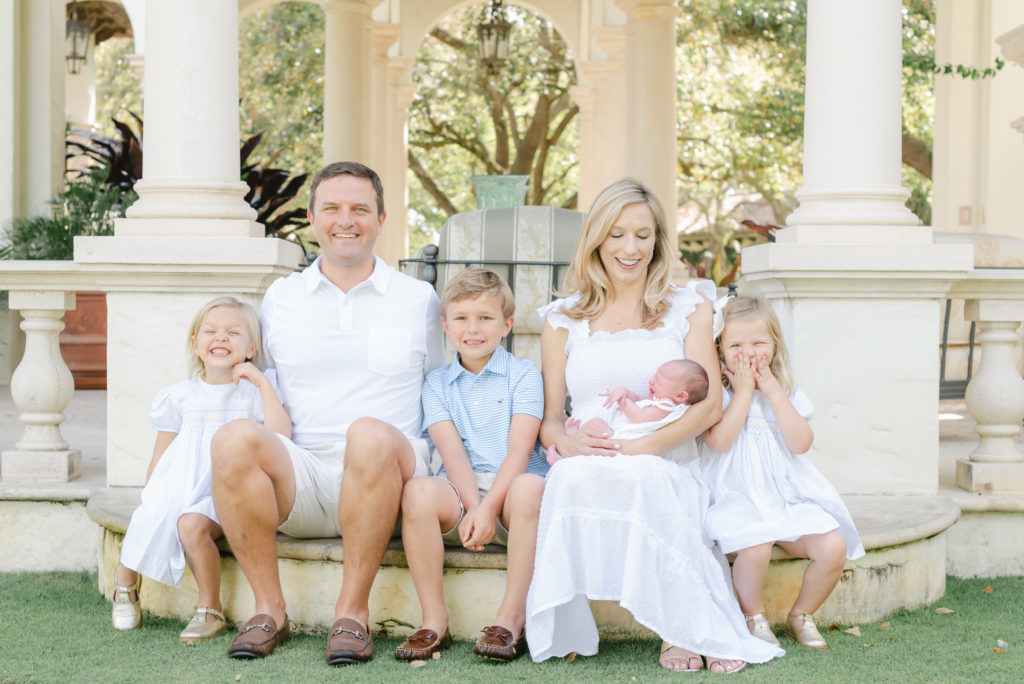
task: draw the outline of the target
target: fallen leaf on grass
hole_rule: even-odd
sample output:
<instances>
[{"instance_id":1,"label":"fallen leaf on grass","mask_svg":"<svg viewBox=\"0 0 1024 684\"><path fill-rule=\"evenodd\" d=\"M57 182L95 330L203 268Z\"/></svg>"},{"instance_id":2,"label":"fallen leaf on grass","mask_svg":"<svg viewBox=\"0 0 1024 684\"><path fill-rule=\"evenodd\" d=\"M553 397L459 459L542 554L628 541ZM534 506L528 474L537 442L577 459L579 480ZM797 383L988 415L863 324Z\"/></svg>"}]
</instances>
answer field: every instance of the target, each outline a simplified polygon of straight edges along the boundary
<instances>
[{"instance_id":1,"label":"fallen leaf on grass","mask_svg":"<svg viewBox=\"0 0 1024 684\"><path fill-rule=\"evenodd\" d=\"M892 642L894 642L894 637L889 637L889 641Z\"/></svg>"},{"instance_id":2,"label":"fallen leaf on grass","mask_svg":"<svg viewBox=\"0 0 1024 684\"><path fill-rule=\"evenodd\" d=\"M413 660L410 664L410 668L416 668L423 667L427 664L425 660Z\"/></svg>"},{"instance_id":3,"label":"fallen leaf on grass","mask_svg":"<svg viewBox=\"0 0 1024 684\"><path fill-rule=\"evenodd\" d=\"M868 643L864 643L862 646L866 648L872 646L872 644Z\"/></svg>"},{"instance_id":4,"label":"fallen leaf on grass","mask_svg":"<svg viewBox=\"0 0 1024 684\"><path fill-rule=\"evenodd\" d=\"M1003 648L1007 647L1008 643L1003 640L999 639L997 639L997 645L1002 648Z\"/></svg>"},{"instance_id":5,"label":"fallen leaf on grass","mask_svg":"<svg viewBox=\"0 0 1024 684\"><path fill-rule=\"evenodd\" d=\"M440 660L441 658L441 654L439 651L435 651L432 655L433 660Z\"/></svg>"},{"instance_id":6,"label":"fallen leaf on grass","mask_svg":"<svg viewBox=\"0 0 1024 684\"><path fill-rule=\"evenodd\" d=\"M236 681L241 681L242 677L241 673L240 673L236 675L235 680Z\"/></svg>"},{"instance_id":7,"label":"fallen leaf on grass","mask_svg":"<svg viewBox=\"0 0 1024 684\"><path fill-rule=\"evenodd\" d=\"M891 625L890 622L886 621L888 622L883 622L879 627L880 630L886 630L890 629Z\"/></svg>"},{"instance_id":8,"label":"fallen leaf on grass","mask_svg":"<svg viewBox=\"0 0 1024 684\"><path fill-rule=\"evenodd\" d=\"M570 652L567 658L568 662L572 662L576 659L577 655L576 652Z\"/></svg>"},{"instance_id":9,"label":"fallen leaf on grass","mask_svg":"<svg viewBox=\"0 0 1024 684\"><path fill-rule=\"evenodd\" d=\"M838 631L841 629L840 628L837 624L833 623L828 626L827 632L829 633L833 631Z\"/></svg>"},{"instance_id":10,"label":"fallen leaf on grass","mask_svg":"<svg viewBox=\"0 0 1024 684\"><path fill-rule=\"evenodd\" d=\"M843 631L852 635L857 636L862 636L858 626L855 626L850 628Z\"/></svg>"},{"instance_id":11,"label":"fallen leaf on grass","mask_svg":"<svg viewBox=\"0 0 1024 684\"><path fill-rule=\"evenodd\" d=\"M999 654L1005 654L1005 651L999 648L994 647L992 650L994 653Z\"/></svg>"},{"instance_id":12,"label":"fallen leaf on grass","mask_svg":"<svg viewBox=\"0 0 1024 684\"><path fill-rule=\"evenodd\" d=\"M993 593L993 589L991 586L987 586L980 590L984 593L989 593L989 594Z\"/></svg>"},{"instance_id":13,"label":"fallen leaf on grass","mask_svg":"<svg viewBox=\"0 0 1024 684\"><path fill-rule=\"evenodd\" d=\"M934 613L939 614L950 614L955 613L955 611L948 608L942 607L935 609Z\"/></svg>"}]
</instances>

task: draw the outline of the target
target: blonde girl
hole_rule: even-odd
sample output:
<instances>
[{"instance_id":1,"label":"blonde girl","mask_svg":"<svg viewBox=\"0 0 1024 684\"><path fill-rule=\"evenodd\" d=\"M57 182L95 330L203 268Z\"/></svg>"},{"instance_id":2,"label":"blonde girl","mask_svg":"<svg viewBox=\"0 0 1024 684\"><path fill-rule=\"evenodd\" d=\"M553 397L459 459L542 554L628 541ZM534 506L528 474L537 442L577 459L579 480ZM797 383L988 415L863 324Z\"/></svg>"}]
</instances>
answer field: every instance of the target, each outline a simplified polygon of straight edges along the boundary
<instances>
[{"instance_id":1,"label":"blonde girl","mask_svg":"<svg viewBox=\"0 0 1024 684\"><path fill-rule=\"evenodd\" d=\"M132 515L122 546L121 561L117 569L112 618L113 627L128 631L142 624L138 594L141 574L169 586L180 587L186 559L196 580L199 602L195 613L180 637L181 641L198 641L218 635L227 627L219 596L220 558L215 542L223 533L212 501L210 447L211 436L226 422L237 419L256 419L285 436L291 435L291 423L276 394L272 374L260 371L260 333L258 317L252 307L232 297L221 297L204 304L191 323L187 349L190 378L162 389L153 401L149 416L158 433L139 507Z\"/></svg>"},{"instance_id":2,"label":"blonde girl","mask_svg":"<svg viewBox=\"0 0 1024 684\"><path fill-rule=\"evenodd\" d=\"M833 590L840 576L846 559L862 556L864 551L850 515L837 492L804 455L810 448L814 437L809 422L813 410L807 395L792 386L788 355L777 317L765 300L753 297L727 299L721 313L723 327L716 343L723 370L723 419L704 433L705 452L702 461L704 478L712 493L707 520L708 532L726 554L735 554L732 579L750 633L771 644L779 644L764 614L762 591L774 543L793 556L810 559L800 591L786 621L785 632L806 648L825 649L828 644L818 631L812 616Z\"/></svg>"}]
</instances>

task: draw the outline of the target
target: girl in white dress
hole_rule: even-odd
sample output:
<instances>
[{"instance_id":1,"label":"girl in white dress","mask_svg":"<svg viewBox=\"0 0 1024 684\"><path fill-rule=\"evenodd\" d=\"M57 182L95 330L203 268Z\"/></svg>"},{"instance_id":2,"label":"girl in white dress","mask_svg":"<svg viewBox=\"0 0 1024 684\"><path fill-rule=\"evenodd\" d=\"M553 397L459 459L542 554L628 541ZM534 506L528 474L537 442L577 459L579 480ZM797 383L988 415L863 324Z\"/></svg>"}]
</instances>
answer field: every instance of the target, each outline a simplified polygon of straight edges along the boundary
<instances>
[{"instance_id":1,"label":"girl in white dress","mask_svg":"<svg viewBox=\"0 0 1024 684\"><path fill-rule=\"evenodd\" d=\"M850 515L835 489L803 454L809 450L814 435L808 422L813 408L806 394L792 387L787 352L778 319L766 300L750 297L727 299L721 313L723 327L717 345L727 388L722 420L702 435L707 448L702 460L704 477L712 493L706 528L725 554L736 553L732 578L750 633L769 643L779 645L763 612L762 592L774 542L794 557L810 559L800 590L786 623L786 633L807 648L824 649L828 644L817 630L812 616L837 584L846 560L864 556L864 550Z\"/></svg>"},{"instance_id":2,"label":"girl in white dress","mask_svg":"<svg viewBox=\"0 0 1024 684\"><path fill-rule=\"evenodd\" d=\"M188 642L211 638L227 628L220 601L220 555L214 541L223 534L212 499L210 445L214 433L224 424L235 419L257 419L284 436L291 436L291 423L276 394L272 378L260 371L260 333L258 316L252 307L231 297L219 297L203 306L192 322L188 344L189 379L161 389L151 406L150 417L158 433L139 507L132 515L122 545L121 562L116 571L112 624L119 630L135 629L141 622L138 592L141 574L169 586L180 587L186 558L196 581L199 604L193 617L179 639Z\"/></svg>"},{"instance_id":3,"label":"girl in white dress","mask_svg":"<svg viewBox=\"0 0 1024 684\"><path fill-rule=\"evenodd\" d=\"M545 319L541 342L545 405L540 437L545 447L555 446L562 457L550 469L542 501L533 576L527 599L525 632L533 660L598 652L598 634L589 599L616 600L665 641L659 663L671 670L696 670L706 667L713 672L736 672L748 662L764 662L784 652L749 635L729 583L724 560L702 532L709 493L700 480L694 439L721 417L721 374L709 372L708 398L691 406L682 417L644 437L623 440L584 424L602 411L602 390L623 385L639 395L659 366L670 359L690 358L708 369L717 369L712 333L713 286L708 280L677 288L669 280L673 252L661 206L646 187L628 178L605 189L594 202L569 269L567 288L573 294L540 310ZM576 434L566 434L564 410L567 391L573 398L573 415L584 423Z\"/></svg>"}]
</instances>

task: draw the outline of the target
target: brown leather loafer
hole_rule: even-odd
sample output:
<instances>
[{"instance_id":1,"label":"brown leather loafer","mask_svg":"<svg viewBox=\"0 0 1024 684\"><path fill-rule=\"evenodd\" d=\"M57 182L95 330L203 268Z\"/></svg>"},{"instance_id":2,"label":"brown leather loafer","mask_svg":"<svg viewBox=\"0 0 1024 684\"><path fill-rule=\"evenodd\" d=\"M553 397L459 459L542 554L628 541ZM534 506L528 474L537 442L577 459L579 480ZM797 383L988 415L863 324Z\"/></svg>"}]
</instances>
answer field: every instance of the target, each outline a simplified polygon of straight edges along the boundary
<instances>
[{"instance_id":1,"label":"brown leather loafer","mask_svg":"<svg viewBox=\"0 0 1024 684\"><path fill-rule=\"evenodd\" d=\"M427 629L420 629L405 640L396 648L395 658L401 660L416 660L429 659L433 653L446 649L451 645L452 641L449 630L445 631L444 635L439 637L435 631Z\"/></svg>"},{"instance_id":2,"label":"brown leather loafer","mask_svg":"<svg viewBox=\"0 0 1024 684\"><path fill-rule=\"evenodd\" d=\"M482 630L483 634L476 642L473 649L475 654L484 658L505 662L518 659L526 650L525 630L516 640L510 631L503 627L495 625L487 627Z\"/></svg>"},{"instance_id":3,"label":"brown leather loafer","mask_svg":"<svg viewBox=\"0 0 1024 684\"><path fill-rule=\"evenodd\" d=\"M264 657L273 652L276 646L288 640L291 636L289 623L286 615L283 627L279 630L273 618L266 614L260 614L251 618L239 632L229 647L228 652L230 657L240 659L251 659Z\"/></svg>"},{"instance_id":4,"label":"brown leather loafer","mask_svg":"<svg viewBox=\"0 0 1024 684\"><path fill-rule=\"evenodd\" d=\"M372 659L374 655L373 641L367 629L354 620L342 618L334 622L328 637L326 652L326 657L328 665L343 665L363 663Z\"/></svg>"}]
</instances>

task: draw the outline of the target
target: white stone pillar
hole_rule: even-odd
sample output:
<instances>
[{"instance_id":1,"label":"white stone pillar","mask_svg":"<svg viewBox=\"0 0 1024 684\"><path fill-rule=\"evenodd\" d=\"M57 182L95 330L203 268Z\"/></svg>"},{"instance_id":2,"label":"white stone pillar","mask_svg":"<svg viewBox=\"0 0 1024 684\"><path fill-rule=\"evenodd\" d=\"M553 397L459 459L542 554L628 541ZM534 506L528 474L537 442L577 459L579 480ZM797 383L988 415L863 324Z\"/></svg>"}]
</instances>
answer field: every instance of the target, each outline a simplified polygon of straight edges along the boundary
<instances>
[{"instance_id":1,"label":"white stone pillar","mask_svg":"<svg viewBox=\"0 0 1024 684\"><path fill-rule=\"evenodd\" d=\"M247 187L239 178L238 67L238 29L237 4L228 0L181 0L172 3L150 0L146 3L146 67L144 79L144 144L143 177L135 186L140 199L126 211L132 222L119 222L115 228L118 235L181 235L180 218L213 219L216 223L204 223L202 233L237 237L262 236L262 227L255 223L256 212L243 200Z\"/></svg>"},{"instance_id":2,"label":"white stone pillar","mask_svg":"<svg viewBox=\"0 0 1024 684\"><path fill-rule=\"evenodd\" d=\"M70 292L38 291L12 291L9 296L10 309L21 311L24 318L20 328L26 333L25 352L11 379L11 396L16 406L22 411L19 418L25 426L24 436L15 445L15 449L3 452L0 478L5 482L66 482L81 476L81 451L70 449L58 426L65 420L64 411L71 401L74 387L72 376L61 355L59 347L59 333L65 328L62 318L66 310L75 309L75 294Z\"/></svg>"},{"instance_id":3,"label":"white stone pillar","mask_svg":"<svg viewBox=\"0 0 1024 684\"><path fill-rule=\"evenodd\" d=\"M5 225L13 218L35 214L50 214L49 201L62 185L64 165L64 87L65 3L61 0L0 0L0 226Z\"/></svg>"},{"instance_id":4,"label":"white stone pillar","mask_svg":"<svg viewBox=\"0 0 1024 684\"><path fill-rule=\"evenodd\" d=\"M842 493L935 493L938 485L938 424L935 408L938 392L939 303L954 282L965 277L973 265L973 247L968 244L934 244L931 228L916 226L917 220L902 204L908 193L900 187L901 120L900 116L901 0L866 0L854 3L809 0L804 186L798 195L802 206L789 218L794 224L777 233L778 242L744 249L742 292L757 292L769 299L782 321L797 383L813 401L815 441L809 456Z\"/></svg>"},{"instance_id":5,"label":"white stone pillar","mask_svg":"<svg viewBox=\"0 0 1024 684\"><path fill-rule=\"evenodd\" d=\"M370 115L371 91L369 80L372 64L368 22L371 9L364 0L323 0L322 5L325 17L324 84L324 162L347 161L369 162L371 132L368 126Z\"/></svg>"},{"instance_id":6,"label":"white stone pillar","mask_svg":"<svg viewBox=\"0 0 1024 684\"><path fill-rule=\"evenodd\" d=\"M375 246L375 253L388 263L397 267L398 260L408 256L408 240L406 214L406 193L405 126L409 101L404 101L403 92L414 87L400 84L411 68L412 60L404 58L388 58L388 51L401 36L401 27L397 24L372 23L373 46L372 105L368 135L371 150L367 162L380 176L383 184L385 207L387 216L383 232ZM395 160L398 148L403 156L400 160Z\"/></svg>"},{"instance_id":7,"label":"white stone pillar","mask_svg":"<svg viewBox=\"0 0 1024 684\"><path fill-rule=\"evenodd\" d=\"M787 220L788 226L863 225L918 226L919 220L904 204L909 195L901 180L901 70L893 67L902 61L902 28L901 3L897 0L862 0L858 2L834 2L830 0L809 0L808 5L806 67L803 186L795 193L801 205Z\"/></svg>"},{"instance_id":8,"label":"white stone pillar","mask_svg":"<svg viewBox=\"0 0 1024 684\"><path fill-rule=\"evenodd\" d=\"M618 4L626 10L631 20L627 29L629 38L628 79L631 89L627 103L628 113L627 127L628 149L627 173L639 179L651 188L664 206L666 215L674 218L677 206L677 139L675 46L676 42L675 19L679 12L676 0L621 0ZM674 235L675 225L671 226Z\"/></svg>"},{"instance_id":9,"label":"white stone pillar","mask_svg":"<svg viewBox=\"0 0 1024 684\"><path fill-rule=\"evenodd\" d=\"M238 6L233 0L147 0L145 16L146 56L144 84L145 120L144 178L137 184L141 199L128 210L128 218L115 221L115 236L75 238L75 260L101 290L107 291L108 333L107 482L111 485L142 485L155 438L148 416L148 408L160 387L185 379L185 355L190 319L203 303L228 293L257 305L266 287L275 279L294 270L300 251L296 244L264 238L264 227L254 221L255 212L243 199L247 187L239 178L238 65ZM145 342L138 336L145 329Z\"/></svg>"}]
</instances>

